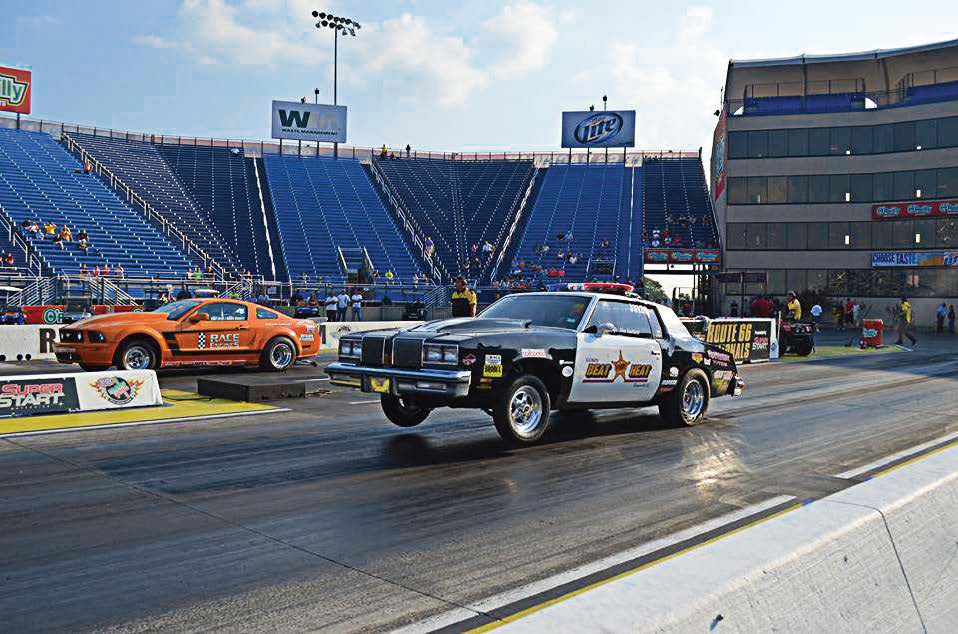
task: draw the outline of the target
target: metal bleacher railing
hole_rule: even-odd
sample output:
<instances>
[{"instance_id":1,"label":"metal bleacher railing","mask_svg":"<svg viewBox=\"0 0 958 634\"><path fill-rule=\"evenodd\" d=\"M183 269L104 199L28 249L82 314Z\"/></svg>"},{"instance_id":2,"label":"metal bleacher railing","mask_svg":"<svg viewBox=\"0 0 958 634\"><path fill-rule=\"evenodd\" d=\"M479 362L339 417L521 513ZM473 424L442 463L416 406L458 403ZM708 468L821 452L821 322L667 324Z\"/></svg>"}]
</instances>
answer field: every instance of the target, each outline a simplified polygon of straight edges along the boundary
<instances>
[{"instance_id":1,"label":"metal bleacher railing","mask_svg":"<svg viewBox=\"0 0 958 634\"><path fill-rule=\"evenodd\" d=\"M73 132L105 137L161 144L197 145L241 149L246 156L257 157L269 154L334 157L332 145L303 142L263 141L205 138L122 131L49 120L0 116L0 127L42 132L54 135ZM600 150L536 152L466 152L412 151L408 154L398 148L387 148L387 157L418 159L437 159L465 161L512 160L532 160L539 166L566 164L616 163L631 166L640 165L645 158L658 158L679 157L688 158L701 156L701 151L629 151L610 148L608 154ZM339 145L338 158L365 161L382 157L382 148L351 147Z\"/></svg>"}]
</instances>

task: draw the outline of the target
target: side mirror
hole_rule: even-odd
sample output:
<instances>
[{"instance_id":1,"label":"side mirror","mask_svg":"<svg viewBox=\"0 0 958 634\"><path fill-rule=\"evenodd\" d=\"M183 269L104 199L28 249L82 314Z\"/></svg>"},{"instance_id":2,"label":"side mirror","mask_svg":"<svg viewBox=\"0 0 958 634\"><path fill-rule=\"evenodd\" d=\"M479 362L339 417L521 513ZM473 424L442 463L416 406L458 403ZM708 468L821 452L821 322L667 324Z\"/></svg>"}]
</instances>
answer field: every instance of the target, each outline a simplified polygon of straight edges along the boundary
<instances>
[{"instance_id":1,"label":"side mirror","mask_svg":"<svg viewBox=\"0 0 958 634\"><path fill-rule=\"evenodd\" d=\"M613 323L609 322L604 322L596 325L596 336L600 337L607 334L615 332L616 327Z\"/></svg>"},{"instance_id":2,"label":"side mirror","mask_svg":"<svg viewBox=\"0 0 958 634\"><path fill-rule=\"evenodd\" d=\"M194 313L189 319L190 322L194 324L209 320L209 315L206 313Z\"/></svg>"}]
</instances>

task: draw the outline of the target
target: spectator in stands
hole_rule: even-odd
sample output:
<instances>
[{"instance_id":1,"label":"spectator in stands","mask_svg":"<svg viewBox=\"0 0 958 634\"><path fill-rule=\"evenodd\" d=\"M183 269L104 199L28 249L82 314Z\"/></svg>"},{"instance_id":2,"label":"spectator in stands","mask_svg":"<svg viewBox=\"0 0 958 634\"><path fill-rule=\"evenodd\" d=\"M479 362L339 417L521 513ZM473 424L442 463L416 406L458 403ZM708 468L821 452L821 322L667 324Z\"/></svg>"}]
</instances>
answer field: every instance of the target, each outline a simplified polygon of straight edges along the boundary
<instances>
[{"instance_id":1,"label":"spectator in stands","mask_svg":"<svg viewBox=\"0 0 958 634\"><path fill-rule=\"evenodd\" d=\"M0 259L4 268L13 268L15 264L15 259L13 253L4 251L0 257Z\"/></svg>"},{"instance_id":2,"label":"spectator in stands","mask_svg":"<svg viewBox=\"0 0 958 634\"><path fill-rule=\"evenodd\" d=\"M472 262L467 257L466 259L462 261L462 270L466 272L467 274L469 271L469 267L472 266Z\"/></svg>"},{"instance_id":3,"label":"spectator in stands","mask_svg":"<svg viewBox=\"0 0 958 634\"><path fill-rule=\"evenodd\" d=\"M350 301L350 297L345 290L342 290L337 297L337 321L343 322L346 321L346 312Z\"/></svg>"},{"instance_id":4,"label":"spectator in stands","mask_svg":"<svg viewBox=\"0 0 958 634\"><path fill-rule=\"evenodd\" d=\"M88 159L87 159L84 166L84 172L88 174L93 172L93 167L94 169L93 163Z\"/></svg>"},{"instance_id":5,"label":"spectator in stands","mask_svg":"<svg viewBox=\"0 0 958 634\"><path fill-rule=\"evenodd\" d=\"M270 302L270 298L266 291L265 287L263 287L258 294L256 299L257 303L262 304L260 305L268 306Z\"/></svg>"},{"instance_id":6,"label":"spectator in stands","mask_svg":"<svg viewBox=\"0 0 958 634\"><path fill-rule=\"evenodd\" d=\"M482 249L483 257L488 260L492 257L494 250L493 246L487 239L483 244Z\"/></svg>"},{"instance_id":7,"label":"spectator in stands","mask_svg":"<svg viewBox=\"0 0 958 634\"><path fill-rule=\"evenodd\" d=\"M72 241L73 237L72 233L68 226L64 225L59 232L59 236L63 242L68 242Z\"/></svg>"},{"instance_id":8,"label":"spectator in stands","mask_svg":"<svg viewBox=\"0 0 958 634\"><path fill-rule=\"evenodd\" d=\"M124 279L125 277L125 271L121 263L118 263L115 268L115 273L116 277L120 279Z\"/></svg>"},{"instance_id":9,"label":"spectator in stands","mask_svg":"<svg viewBox=\"0 0 958 634\"><path fill-rule=\"evenodd\" d=\"M567 260L570 265L574 265L577 263L578 259L580 256L574 253L569 255Z\"/></svg>"},{"instance_id":10,"label":"spectator in stands","mask_svg":"<svg viewBox=\"0 0 958 634\"><path fill-rule=\"evenodd\" d=\"M309 281L309 277L307 273L303 272L301 275L301 284L304 288L308 287Z\"/></svg>"},{"instance_id":11,"label":"spectator in stands","mask_svg":"<svg viewBox=\"0 0 958 634\"><path fill-rule=\"evenodd\" d=\"M101 276L105 277L109 277L111 273L111 271L110 267L108 263L104 263L103 267L101 267Z\"/></svg>"},{"instance_id":12,"label":"spectator in stands","mask_svg":"<svg viewBox=\"0 0 958 634\"><path fill-rule=\"evenodd\" d=\"M78 242L78 248L81 252L85 253L87 252L89 248L89 244L87 240L85 239L80 239Z\"/></svg>"},{"instance_id":13,"label":"spectator in stands","mask_svg":"<svg viewBox=\"0 0 958 634\"><path fill-rule=\"evenodd\" d=\"M550 248L547 244L543 244L541 248L540 254L543 256L549 255L548 254Z\"/></svg>"},{"instance_id":14,"label":"spectator in stands","mask_svg":"<svg viewBox=\"0 0 958 634\"><path fill-rule=\"evenodd\" d=\"M211 264L207 266L206 271L206 277L212 280L215 280L216 276L215 276L213 268Z\"/></svg>"},{"instance_id":15,"label":"spectator in stands","mask_svg":"<svg viewBox=\"0 0 958 634\"><path fill-rule=\"evenodd\" d=\"M435 251L435 245L431 237L432 236L427 236L425 240L425 253L427 258L431 258Z\"/></svg>"},{"instance_id":16,"label":"spectator in stands","mask_svg":"<svg viewBox=\"0 0 958 634\"><path fill-rule=\"evenodd\" d=\"M405 150L406 150L406 157L407 159L410 158L411 154L411 148L410 144L407 143Z\"/></svg>"},{"instance_id":17,"label":"spectator in stands","mask_svg":"<svg viewBox=\"0 0 958 634\"><path fill-rule=\"evenodd\" d=\"M169 287L161 293L159 297L159 301L160 305L164 305L169 303L173 301L172 291L172 287Z\"/></svg>"},{"instance_id":18,"label":"spectator in stands","mask_svg":"<svg viewBox=\"0 0 958 634\"><path fill-rule=\"evenodd\" d=\"M57 225L49 221L43 225L44 233L48 236L55 236L57 233Z\"/></svg>"},{"instance_id":19,"label":"spectator in stands","mask_svg":"<svg viewBox=\"0 0 958 634\"><path fill-rule=\"evenodd\" d=\"M54 235L53 240L53 244L59 247L61 250L65 248L63 239L61 233L58 232Z\"/></svg>"},{"instance_id":20,"label":"spectator in stands","mask_svg":"<svg viewBox=\"0 0 958 634\"><path fill-rule=\"evenodd\" d=\"M476 257L473 257L472 262L472 267L474 271L478 274L481 269L482 265L482 264L480 260L477 255Z\"/></svg>"},{"instance_id":21,"label":"spectator in stands","mask_svg":"<svg viewBox=\"0 0 958 634\"><path fill-rule=\"evenodd\" d=\"M180 291L176 295L176 299L179 300L189 299L193 296L185 284L182 285Z\"/></svg>"},{"instance_id":22,"label":"spectator in stands","mask_svg":"<svg viewBox=\"0 0 958 634\"><path fill-rule=\"evenodd\" d=\"M89 272L86 263L80 263L79 270L79 274L82 278L82 276L87 276Z\"/></svg>"},{"instance_id":23,"label":"spectator in stands","mask_svg":"<svg viewBox=\"0 0 958 634\"><path fill-rule=\"evenodd\" d=\"M574 238L572 231L571 230L566 233L565 238L566 242L571 244Z\"/></svg>"},{"instance_id":24,"label":"spectator in stands","mask_svg":"<svg viewBox=\"0 0 958 634\"><path fill-rule=\"evenodd\" d=\"M565 233L561 232L556 235L557 241L562 242L565 238Z\"/></svg>"},{"instance_id":25,"label":"spectator in stands","mask_svg":"<svg viewBox=\"0 0 958 634\"><path fill-rule=\"evenodd\" d=\"M472 257L476 256L478 252L478 246L475 242L470 245L470 253Z\"/></svg>"},{"instance_id":26,"label":"spectator in stands","mask_svg":"<svg viewBox=\"0 0 958 634\"><path fill-rule=\"evenodd\" d=\"M602 238L601 242L600 243L600 247L603 249L607 249L610 247L610 243L608 238Z\"/></svg>"},{"instance_id":27,"label":"spectator in stands","mask_svg":"<svg viewBox=\"0 0 958 634\"><path fill-rule=\"evenodd\" d=\"M382 159L386 159L388 154L388 149L386 145L387 144L383 144L381 148L380 157Z\"/></svg>"},{"instance_id":28,"label":"spectator in stands","mask_svg":"<svg viewBox=\"0 0 958 634\"><path fill-rule=\"evenodd\" d=\"M394 282L395 275L393 272L390 267L386 272L384 277L385 277L387 285L395 283Z\"/></svg>"},{"instance_id":29,"label":"spectator in stands","mask_svg":"<svg viewBox=\"0 0 958 634\"><path fill-rule=\"evenodd\" d=\"M81 228L78 232L76 236L77 241L82 240L87 241L89 240L89 236L86 230Z\"/></svg>"},{"instance_id":30,"label":"spectator in stands","mask_svg":"<svg viewBox=\"0 0 958 634\"><path fill-rule=\"evenodd\" d=\"M351 301L351 321L363 321L363 316L362 309L363 297L358 288L354 290L350 299Z\"/></svg>"}]
</instances>

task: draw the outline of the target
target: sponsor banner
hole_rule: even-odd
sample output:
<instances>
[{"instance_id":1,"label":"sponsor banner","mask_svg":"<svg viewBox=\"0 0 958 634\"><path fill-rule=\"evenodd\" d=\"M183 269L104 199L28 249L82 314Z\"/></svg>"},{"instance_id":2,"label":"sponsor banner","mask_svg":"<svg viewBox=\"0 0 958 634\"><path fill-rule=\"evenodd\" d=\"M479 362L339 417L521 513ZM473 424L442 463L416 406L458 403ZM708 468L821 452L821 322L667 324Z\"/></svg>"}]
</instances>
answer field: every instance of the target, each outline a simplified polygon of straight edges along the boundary
<instances>
[{"instance_id":1,"label":"sponsor banner","mask_svg":"<svg viewBox=\"0 0 958 634\"><path fill-rule=\"evenodd\" d=\"M935 216L951 216L958 217L958 199L950 199L946 200L935 200L904 202L882 203L872 205L872 215L874 220L883 220L907 218L921 218Z\"/></svg>"},{"instance_id":2,"label":"sponsor banner","mask_svg":"<svg viewBox=\"0 0 958 634\"><path fill-rule=\"evenodd\" d=\"M706 332L692 332L693 336L708 343L717 345L732 355L737 363L750 363L767 361L778 357L778 339L775 319L749 318L718 318L710 321ZM707 351L709 357L721 362L715 357L718 353Z\"/></svg>"},{"instance_id":3,"label":"sponsor banner","mask_svg":"<svg viewBox=\"0 0 958 634\"><path fill-rule=\"evenodd\" d=\"M348 334L373 330L407 328L422 324L422 321L380 321L358 322L318 322L319 318L311 320L319 323L320 341L320 350L338 350L340 337Z\"/></svg>"},{"instance_id":4,"label":"sponsor banner","mask_svg":"<svg viewBox=\"0 0 958 634\"><path fill-rule=\"evenodd\" d=\"M59 325L44 326L40 325L5 325L0 327L0 361L15 361L45 359L55 359L53 346L59 339Z\"/></svg>"},{"instance_id":5,"label":"sponsor banner","mask_svg":"<svg viewBox=\"0 0 958 634\"><path fill-rule=\"evenodd\" d=\"M645 250L645 263L691 263L718 264L721 260L721 252L716 249L687 249L677 248L673 249L663 248L649 248Z\"/></svg>"},{"instance_id":6,"label":"sponsor banner","mask_svg":"<svg viewBox=\"0 0 958 634\"><path fill-rule=\"evenodd\" d=\"M79 410L84 411L164 405L155 371L149 370L137 370L135 371L113 371L80 373L75 375L76 389L79 400Z\"/></svg>"},{"instance_id":7,"label":"sponsor banner","mask_svg":"<svg viewBox=\"0 0 958 634\"><path fill-rule=\"evenodd\" d=\"M23 306L22 311L24 315L26 324L58 324L62 322L65 305L43 305L41 306Z\"/></svg>"},{"instance_id":8,"label":"sponsor banner","mask_svg":"<svg viewBox=\"0 0 958 634\"><path fill-rule=\"evenodd\" d=\"M631 111L575 111L562 113L562 137L561 148L596 148L619 147L635 147L635 110Z\"/></svg>"},{"instance_id":9,"label":"sponsor banner","mask_svg":"<svg viewBox=\"0 0 958 634\"><path fill-rule=\"evenodd\" d=\"M32 88L32 75L31 71L0 66L0 111L12 112L22 114L30 114L31 110Z\"/></svg>"},{"instance_id":10,"label":"sponsor banner","mask_svg":"<svg viewBox=\"0 0 958 634\"><path fill-rule=\"evenodd\" d=\"M64 413L79 410L79 404L77 388L74 377L57 375L35 375L31 376L7 377L0 381L0 417L15 417L54 413Z\"/></svg>"},{"instance_id":11,"label":"sponsor banner","mask_svg":"<svg viewBox=\"0 0 958 634\"><path fill-rule=\"evenodd\" d=\"M306 104L298 102L272 101L272 138L326 142L337 142L342 143L346 142L347 118L347 107L324 104Z\"/></svg>"},{"instance_id":12,"label":"sponsor banner","mask_svg":"<svg viewBox=\"0 0 958 634\"><path fill-rule=\"evenodd\" d=\"M904 252L871 252L871 267L876 268L903 267L947 267L951 268L958 267L958 251L908 251Z\"/></svg>"},{"instance_id":13,"label":"sponsor banner","mask_svg":"<svg viewBox=\"0 0 958 634\"><path fill-rule=\"evenodd\" d=\"M726 142L727 138L726 129L726 110L723 108L713 135L713 148L711 160L712 190L713 200L718 200L724 191L726 186Z\"/></svg>"}]
</instances>

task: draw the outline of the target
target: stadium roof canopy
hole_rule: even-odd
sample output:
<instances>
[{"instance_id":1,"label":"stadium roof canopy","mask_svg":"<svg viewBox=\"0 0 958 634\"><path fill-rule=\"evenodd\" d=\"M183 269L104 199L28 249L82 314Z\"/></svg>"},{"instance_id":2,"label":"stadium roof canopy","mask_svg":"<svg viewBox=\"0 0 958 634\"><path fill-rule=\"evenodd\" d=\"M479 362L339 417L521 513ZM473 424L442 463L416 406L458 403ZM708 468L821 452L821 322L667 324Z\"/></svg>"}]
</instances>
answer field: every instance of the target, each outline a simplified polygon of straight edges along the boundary
<instances>
[{"instance_id":1,"label":"stadium roof canopy","mask_svg":"<svg viewBox=\"0 0 958 634\"><path fill-rule=\"evenodd\" d=\"M844 87L858 85L854 90L875 91L891 91L906 74L927 74L937 70L951 69L958 77L958 39L909 47L876 50L856 53L815 55L805 54L793 57L755 60L729 60L725 94L728 99L742 99L746 85L790 85L790 90L779 94L802 94L801 86L818 85L831 81L836 89L815 92L835 92L852 91ZM938 83L936 79L919 83Z\"/></svg>"}]
</instances>

